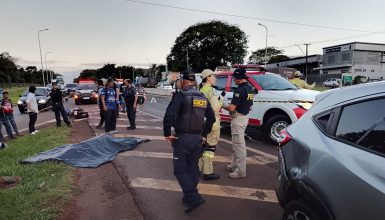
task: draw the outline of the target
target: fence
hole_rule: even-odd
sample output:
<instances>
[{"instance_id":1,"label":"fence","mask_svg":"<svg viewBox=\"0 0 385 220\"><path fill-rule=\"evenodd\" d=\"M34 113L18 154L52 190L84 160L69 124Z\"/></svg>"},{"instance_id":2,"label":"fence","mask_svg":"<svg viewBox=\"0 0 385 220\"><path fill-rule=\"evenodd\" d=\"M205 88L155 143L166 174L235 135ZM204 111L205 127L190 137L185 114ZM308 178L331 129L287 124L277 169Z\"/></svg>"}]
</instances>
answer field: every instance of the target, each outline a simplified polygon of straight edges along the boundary
<instances>
[{"instance_id":1,"label":"fence","mask_svg":"<svg viewBox=\"0 0 385 220\"><path fill-rule=\"evenodd\" d=\"M342 74L328 74L322 75L316 74L318 75L308 75L308 83L311 84L315 82L317 85L321 85L322 83L328 79L332 78L336 78L340 79L342 78Z\"/></svg>"}]
</instances>

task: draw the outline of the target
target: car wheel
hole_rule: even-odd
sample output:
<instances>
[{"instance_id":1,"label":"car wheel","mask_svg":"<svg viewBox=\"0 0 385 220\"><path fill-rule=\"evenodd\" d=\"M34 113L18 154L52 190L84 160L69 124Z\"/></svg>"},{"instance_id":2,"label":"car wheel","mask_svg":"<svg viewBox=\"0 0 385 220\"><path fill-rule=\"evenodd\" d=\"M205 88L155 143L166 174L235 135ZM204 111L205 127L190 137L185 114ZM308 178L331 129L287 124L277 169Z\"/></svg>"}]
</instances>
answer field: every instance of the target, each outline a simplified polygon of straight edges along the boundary
<instances>
[{"instance_id":1,"label":"car wheel","mask_svg":"<svg viewBox=\"0 0 385 220\"><path fill-rule=\"evenodd\" d=\"M287 116L283 115L274 115L268 119L264 127L264 132L267 138L274 143L278 143L278 140L280 136L281 131L288 127L291 123L290 119Z\"/></svg>"},{"instance_id":2,"label":"car wheel","mask_svg":"<svg viewBox=\"0 0 385 220\"><path fill-rule=\"evenodd\" d=\"M286 206L283 215L282 220L319 220L321 219L317 212L302 199L298 199L291 202Z\"/></svg>"}]
</instances>

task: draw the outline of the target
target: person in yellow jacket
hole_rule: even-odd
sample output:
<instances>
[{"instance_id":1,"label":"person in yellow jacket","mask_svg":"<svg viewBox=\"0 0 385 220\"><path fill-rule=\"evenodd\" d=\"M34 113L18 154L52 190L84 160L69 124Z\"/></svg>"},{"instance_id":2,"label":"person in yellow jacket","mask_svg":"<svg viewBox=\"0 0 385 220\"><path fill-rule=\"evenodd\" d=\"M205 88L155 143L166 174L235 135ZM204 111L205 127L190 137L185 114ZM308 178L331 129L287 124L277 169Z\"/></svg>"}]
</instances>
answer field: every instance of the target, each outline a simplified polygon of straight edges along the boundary
<instances>
[{"instance_id":1,"label":"person in yellow jacket","mask_svg":"<svg viewBox=\"0 0 385 220\"><path fill-rule=\"evenodd\" d=\"M219 175L215 174L213 168L213 160L216 149L220 136L220 110L222 106L222 102L220 96L216 95L213 88L216 82L216 78L214 72L206 68L201 74L202 78L202 82L200 85L200 90L208 100L214 112L216 117L216 121L213 126L212 131L208 134L206 143L203 147L203 154L199 161L199 168L203 175L203 180L214 180L219 178Z\"/></svg>"},{"instance_id":2,"label":"person in yellow jacket","mask_svg":"<svg viewBox=\"0 0 385 220\"><path fill-rule=\"evenodd\" d=\"M304 80L300 79L301 75L301 72L299 71L297 71L293 74L294 78L289 80L292 84L294 84L297 88L302 89L313 89L315 87L315 83L311 84L313 85L308 85Z\"/></svg>"}]
</instances>

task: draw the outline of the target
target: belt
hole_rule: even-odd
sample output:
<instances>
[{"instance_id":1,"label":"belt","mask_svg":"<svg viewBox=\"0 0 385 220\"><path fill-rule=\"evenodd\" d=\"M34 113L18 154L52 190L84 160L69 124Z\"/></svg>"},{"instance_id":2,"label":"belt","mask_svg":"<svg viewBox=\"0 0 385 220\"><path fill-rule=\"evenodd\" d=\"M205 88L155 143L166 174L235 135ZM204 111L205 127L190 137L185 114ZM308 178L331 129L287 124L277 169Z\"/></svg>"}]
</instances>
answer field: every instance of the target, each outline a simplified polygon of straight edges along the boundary
<instances>
[{"instance_id":1,"label":"belt","mask_svg":"<svg viewBox=\"0 0 385 220\"><path fill-rule=\"evenodd\" d=\"M231 113L230 112L230 116L233 118L235 118L239 116L248 116L243 114L242 114L236 111Z\"/></svg>"}]
</instances>

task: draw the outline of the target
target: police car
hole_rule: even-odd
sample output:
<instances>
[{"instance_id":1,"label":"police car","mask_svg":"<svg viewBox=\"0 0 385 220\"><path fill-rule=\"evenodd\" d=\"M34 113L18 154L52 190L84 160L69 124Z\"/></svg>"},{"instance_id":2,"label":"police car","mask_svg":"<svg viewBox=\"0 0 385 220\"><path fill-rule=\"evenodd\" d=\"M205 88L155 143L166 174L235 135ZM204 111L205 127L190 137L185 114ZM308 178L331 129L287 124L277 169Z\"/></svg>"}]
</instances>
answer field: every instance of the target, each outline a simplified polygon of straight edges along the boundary
<instances>
[{"instance_id":1,"label":"police car","mask_svg":"<svg viewBox=\"0 0 385 220\"><path fill-rule=\"evenodd\" d=\"M248 84L252 87L254 94L252 110L249 114L249 127L261 127L264 134L272 141L277 143L280 136L280 132L291 124L297 121L312 105L316 96L319 92L311 90L302 89L298 89L284 78L277 74L260 71L260 69L251 69L246 66L237 65L236 68L246 68L249 77ZM233 93L237 87L232 77L234 71L226 71L217 73L217 80L215 88L218 94L225 90L224 105L228 104L232 101ZM229 124L231 120L230 113L222 108L221 111L221 120L222 124Z\"/></svg>"}]
</instances>

